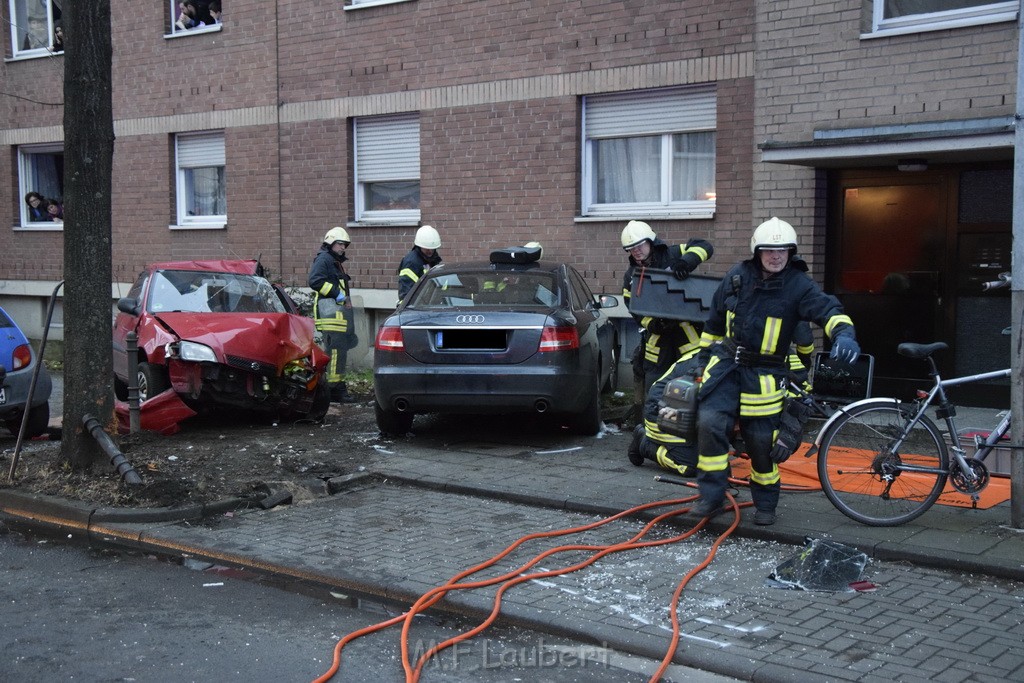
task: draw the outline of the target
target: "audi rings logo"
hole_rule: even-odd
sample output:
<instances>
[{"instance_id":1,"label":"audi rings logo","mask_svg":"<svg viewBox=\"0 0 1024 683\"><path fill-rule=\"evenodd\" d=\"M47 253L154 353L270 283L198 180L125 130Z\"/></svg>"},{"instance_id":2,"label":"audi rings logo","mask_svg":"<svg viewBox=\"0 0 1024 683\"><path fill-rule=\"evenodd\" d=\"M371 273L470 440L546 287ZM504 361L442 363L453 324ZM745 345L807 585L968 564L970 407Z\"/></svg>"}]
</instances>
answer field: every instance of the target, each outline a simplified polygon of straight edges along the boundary
<instances>
[{"instance_id":1,"label":"audi rings logo","mask_svg":"<svg viewBox=\"0 0 1024 683\"><path fill-rule=\"evenodd\" d=\"M482 315L476 314L467 314L465 315L460 315L455 318L455 322L459 324L482 324L486 318Z\"/></svg>"}]
</instances>

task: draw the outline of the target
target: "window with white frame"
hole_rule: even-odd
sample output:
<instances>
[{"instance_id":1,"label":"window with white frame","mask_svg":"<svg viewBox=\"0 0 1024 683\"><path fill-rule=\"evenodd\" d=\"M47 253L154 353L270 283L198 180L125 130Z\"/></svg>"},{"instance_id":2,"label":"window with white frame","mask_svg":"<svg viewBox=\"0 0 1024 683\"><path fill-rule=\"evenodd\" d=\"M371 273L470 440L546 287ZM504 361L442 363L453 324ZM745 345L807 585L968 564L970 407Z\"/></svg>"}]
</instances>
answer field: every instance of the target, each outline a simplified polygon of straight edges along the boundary
<instances>
[{"instance_id":1,"label":"window with white frame","mask_svg":"<svg viewBox=\"0 0 1024 683\"><path fill-rule=\"evenodd\" d=\"M379 222L417 222L420 218L420 129L418 113L359 118L354 121L356 198L356 221Z\"/></svg>"},{"instance_id":2,"label":"window with white frame","mask_svg":"<svg viewBox=\"0 0 1024 683\"><path fill-rule=\"evenodd\" d=\"M18 164L19 194L22 199L21 206L21 226L45 229L60 229L60 225L63 221L64 156L63 144L55 144L19 146L18 151Z\"/></svg>"},{"instance_id":3,"label":"window with white frame","mask_svg":"<svg viewBox=\"0 0 1024 683\"><path fill-rule=\"evenodd\" d=\"M704 218L713 216L715 205L716 90L713 85L626 92L584 97L582 185L582 213L587 216Z\"/></svg>"},{"instance_id":4,"label":"window with white frame","mask_svg":"<svg viewBox=\"0 0 1024 683\"><path fill-rule=\"evenodd\" d=\"M990 0L874 0L873 11L873 30L879 32L906 33L945 29L988 23L1014 20L1019 4L1016 0L1005 2L994 2Z\"/></svg>"},{"instance_id":5,"label":"window with white frame","mask_svg":"<svg viewBox=\"0 0 1024 683\"><path fill-rule=\"evenodd\" d=\"M220 30L221 24L223 0L170 0L171 34Z\"/></svg>"},{"instance_id":6,"label":"window with white frame","mask_svg":"<svg viewBox=\"0 0 1024 683\"><path fill-rule=\"evenodd\" d=\"M63 51L63 30L61 24L63 0L9 0L10 6L12 45L12 55L16 57L29 56L42 56Z\"/></svg>"},{"instance_id":7,"label":"window with white frame","mask_svg":"<svg viewBox=\"0 0 1024 683\"><path fill-rule=\"evenodd\" d=\"M176 134L177 204L177 225L182 227L223 228L227 220L225 166L225 149L223 132Z\"/></svg>"}]
</instances>

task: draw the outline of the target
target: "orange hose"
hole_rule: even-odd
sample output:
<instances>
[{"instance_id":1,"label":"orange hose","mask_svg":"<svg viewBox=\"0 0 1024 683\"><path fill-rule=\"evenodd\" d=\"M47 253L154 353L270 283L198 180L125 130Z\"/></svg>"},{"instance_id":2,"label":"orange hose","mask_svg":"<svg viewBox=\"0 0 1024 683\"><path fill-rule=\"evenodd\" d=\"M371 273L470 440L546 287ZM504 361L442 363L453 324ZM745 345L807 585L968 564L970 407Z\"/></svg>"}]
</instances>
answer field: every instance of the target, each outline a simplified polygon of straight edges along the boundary
<instances>
[{"instance_id":1,"label":"orange hose","mask_svg":"<svg viewBox=\"0 0 1024 683\"><path fill-rule=\"evenodd\" d=\"M567 529L530 534L521 538L508 546L505 550L486 561L476 566L458 573L442 586L431 590L427 595L438 593L435 597L421 606L420 611L427 609L442 598L445 587L452 585L464 578L495 564L522 544L535 538L555 537L590 530L637 512L652 508L689 502L693 500L694 495L687 498L658 501L638 505L593 523ZM314 683L324 683L332 678L340 667L342 649L349 643L363 636L371 634L402 621L409 615L417 613L411 610L401 615L360 629L341 638L333 649L333 660L328 670L318 678L314 679ZM424 601L425 596L416 602L417 606Z\"/></svg>"},{"instance_id":2,"label":"orange hose","mask_svg":"<svg viewBox=\"0 0 1024 683\"><path fill-rule=\"evenodd\" d=\"M492 585L500 581L504 581L494 599L494 605L490 614L481 624L471 630L447 640L435 646L422 655L413 670L406 667L406 683L417 683L423 667L429 659L444 649L478 634L493 623L500 611L501 600L505 591L518 584L532 580L564 575L589 566L606 555L627 550L665 545L687 539L706 525L707 519L702 519L690 530L680 535L655 541L637 542L657 524L665 519L689 512L689 507L663 513L650 522L637 534L626 542L601 546L583 545L562 546L543 552L524 566L529 567L549 556L567 550L596 550L595 555L578 563L560 569L543 571L506 580L506 576L513 576L521 570L494 579L449 587L455 589L480 587ZM408 626L411 620L407 619L402 635L403 643L408 639Z\"/></svg>"}]
</instances>

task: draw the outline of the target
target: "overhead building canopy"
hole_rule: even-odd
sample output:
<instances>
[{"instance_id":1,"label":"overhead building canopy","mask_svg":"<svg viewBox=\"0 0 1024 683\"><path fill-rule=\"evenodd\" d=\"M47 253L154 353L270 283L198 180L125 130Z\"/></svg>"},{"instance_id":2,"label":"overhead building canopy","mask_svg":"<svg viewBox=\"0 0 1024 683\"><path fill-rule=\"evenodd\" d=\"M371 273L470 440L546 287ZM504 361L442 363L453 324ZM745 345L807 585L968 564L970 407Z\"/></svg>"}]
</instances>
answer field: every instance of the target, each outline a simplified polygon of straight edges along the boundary
<instances>
[{"instance_id":1,"label":"overhead building canopy","mask_svg":"<svg viewBox=\"0 0 1024 683\"><path fill-rule=\"evenodd\" d=\"M792 142L769 140L758 145L764 162L827 168L840 168L879 166L897 166L898 162L909 159L921 160L929 164L957 163L1012 159L1014 148L1014 123L1012 117L940 122L839 130L815 130L812 141Z\"/></svg>"}]
</instances>

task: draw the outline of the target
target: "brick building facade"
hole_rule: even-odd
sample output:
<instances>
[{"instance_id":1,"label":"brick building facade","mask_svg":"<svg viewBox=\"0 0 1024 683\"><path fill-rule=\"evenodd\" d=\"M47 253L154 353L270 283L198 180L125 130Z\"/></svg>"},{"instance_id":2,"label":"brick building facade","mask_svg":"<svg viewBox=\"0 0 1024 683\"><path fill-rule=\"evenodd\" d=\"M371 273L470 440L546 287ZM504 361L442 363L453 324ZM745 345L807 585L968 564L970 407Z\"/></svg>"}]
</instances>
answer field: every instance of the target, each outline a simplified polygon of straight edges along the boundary
<instances>
[{"instance_id":1,"label":"brick building facade","mask_svg":"<svg viewBox=\"0 0 1024 683\"><path fill-rule=\"evenodd\" d=\"M353 234L349 265L358 298L368 310L385 311L395 303L396 267L420 223L439 228L447 262L480 258L491 248L540 240L547 256L574 263L598 292L618 293L625 261L617 239L626 220L644 217L667 242L710 238L717 252L705 271L718 274L749 253L750 230L773 213L794 222L816 277L860 307L844 278L845 192L860 185L897 186L897 161L922 158L942 188L942 201L955 203L962 170L1005 170L1012 158L1012 120L1016 66L1016 3L959 2L967 9L920 15L875 7L871 0L671 2L657 1L361 0L334 3L229 1L220 25L188 30L175 28L176 7L168 0L153 0L112 17L115 131L113 233L115 297L148 260L260 256L275 278L300 287L324 231L341 224ZM62 55L19 28L26 2L9 0L2 9L14 27L3 39L0 145L0 200L11 225L0 254L0 301L20 319L41 320L42 298L62 275L60 226L33 224L25 219L26 161L60 151ZM687 131L713 132L713 178L706 196L625 202L601 201L587 112L608 105L622 131L686 138ZM376 212L359 175L374 160L359 161L361 125L395 115L413 131L416 210ZM711 92L711 123L670 123L667 129L629 119L629 96L646 117L641 99L664 92L687 98ZM192 217L182 196L183 160L189 151L222 166L221 195L210 200L227 213ZM952 226L939 265L956 264L959 227ZM403 183L384 177L381 187L392 192ZM50 26L61 3L50 0Z\"/></svg>"}]
</instances>

